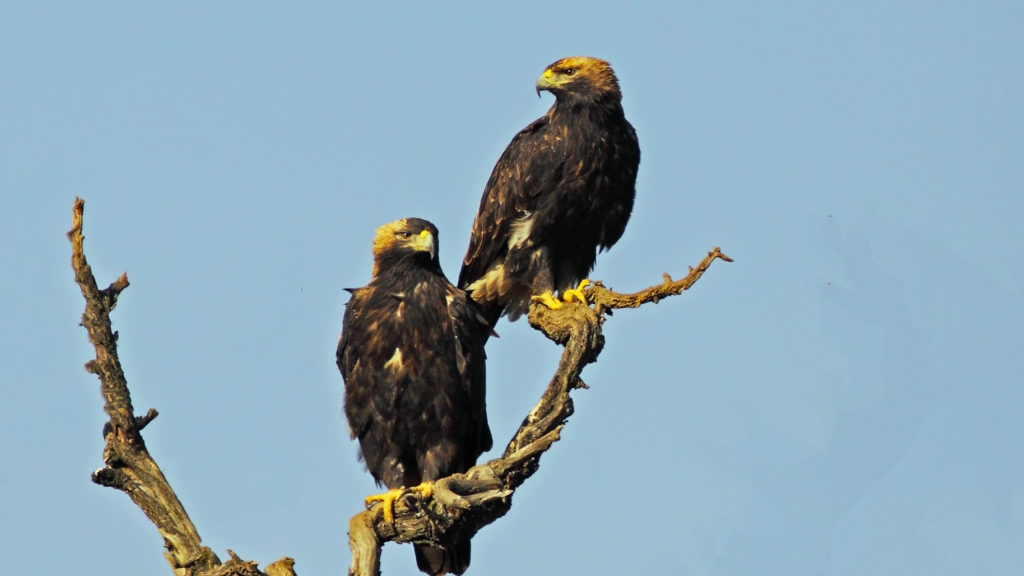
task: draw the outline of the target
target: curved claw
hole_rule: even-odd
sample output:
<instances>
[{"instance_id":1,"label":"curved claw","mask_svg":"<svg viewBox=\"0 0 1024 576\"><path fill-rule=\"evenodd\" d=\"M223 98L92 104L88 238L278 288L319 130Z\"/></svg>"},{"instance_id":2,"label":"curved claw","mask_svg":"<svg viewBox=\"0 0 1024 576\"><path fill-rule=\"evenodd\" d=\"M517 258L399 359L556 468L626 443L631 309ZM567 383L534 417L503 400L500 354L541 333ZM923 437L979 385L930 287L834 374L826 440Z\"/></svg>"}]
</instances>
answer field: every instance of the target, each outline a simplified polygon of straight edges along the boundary
<instances>
[{"instance_id":1,"label":"curved claw","mask_svg":"<svg viewBox=\"0 0 1024 576\"><path fill-rule=\"evenodd\" d=\"M408 488L392 489L385 493L367 496L364 504L368 507L375 503L381 503L385 522L394 523L394 503L408 492L417 492L425 499L429 498L434 492L434 486L432 482L424 482L416 486Z\"/></svg>"},{"instance_id":2,"label":"curved claw","mask_svg":"<svg viewBox=\"0 0 1024 576\"><path fill-rule=\"evenodd\" d=\"M563 302L554 297L554 295L550 292L546 292L542 294L533 296L532 295L531 300L542 304L553 310L557 310L563 306Z\"/></svg>"},{"instance_id":3,"label":"curved claw","mask_svg":"<svg viewBox=\"0 0 1024 576\"><path fill-rule=\"evenodd\" d=\"M574 301L578 301L584 305L588 305L588 302L582 290L592 283L589 279L582 279L576 288L567 289L562 292L562 298L566 303L570 303Z\"/></svg>"},{"instance_id":4,"label":"curved claw","mask_svg":"<svg viewBox=\"0 0 1024 576\"><path fill-rule=\"evenodd\" d=\"M434 483L429 481L428 481L407 489L410 491L416 492L420 494L423 499L427 499L433 494L434 490Z\"/></svg>"},{"instance_id":5,"label":"curved claw","mask_svg":"<svg viewBox=\"0 0 1024 576\"><path fill-rule=\"evenodd\" d=\"M400 498L404 492L404 489L392 489L385 493L367 496L365 499L365 504L368 508L373 504L379 502L383 507L383 513L385 522L394 523L394 502Z\"/></svg>"}]
</instances>

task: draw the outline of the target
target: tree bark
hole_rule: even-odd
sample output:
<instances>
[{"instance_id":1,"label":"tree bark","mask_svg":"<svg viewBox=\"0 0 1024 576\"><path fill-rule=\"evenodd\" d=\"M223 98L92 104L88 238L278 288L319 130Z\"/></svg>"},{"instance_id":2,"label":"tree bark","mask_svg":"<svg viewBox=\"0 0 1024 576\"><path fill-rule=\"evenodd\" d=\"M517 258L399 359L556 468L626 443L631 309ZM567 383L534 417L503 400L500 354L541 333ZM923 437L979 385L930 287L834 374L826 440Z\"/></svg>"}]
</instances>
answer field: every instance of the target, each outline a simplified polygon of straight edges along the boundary
<instances>
[{"instance_id":1,"label":"tree bark","mask_svg":"<svg viewBox=\"0 0 1024 576\"><path fill-rule=\"evenodd\" d=\"M571 391L586 386L579 376L586 365L596 361L605 343L601 326L613 309L635 307L683 292L692 286L716 259L732 261L715 247L688 275L674 282L667 273L662 283L633 294L619 294L597 282L584 290L589 304L569 303L554 311L539 303L531 306L528 323L564 348L559 365L542 396L507 445L501 457L437 481L433 493L428 497L411 490L395 503L393 523L384 521L382 506L375 505L350 519L349 539L352 556L350 576L375 576L380 574L380 551L386 541L443 545L470 537L509 511L515 490L538 470L541 456L555 443L573 410ZM82 232L84 201L76 198L69 238L72 245L72 268L87 305L81 321L97 354L85 369L99 377L108 421L104 426L104 467L91 474L94 483L124 491L143 511L164 538L166 558L177 576L295 576L294 560L286 556L260 570L256 562L242 560L228 549L230 560L222 563L216 554L202 543L196 528L145 445L141 432L158 414L155 409L136 417L117 351L118 334L111 329L110 315L121 292L130 285L125 273L104 289L99 289L84 253Z\"/></svg>"},{"instance_id":2,"label":"tree bark","mask_svg":"<svg viewBox=\"0 0 1024 576\"><path fill-rule=\"evenodd\" d=\"M103 454L105 466L92 473L93 483L124 491L152 522L164 539L165 556L176 576L223 575L253 575L262 574L253 563L243 561L229 551L232 559L223 564L213 551L202 545L198 532L178 498L147 449L140 431L159 414L154 408L142 416L135 416L128 385L117 352L118 333L112 330L110 316L120 294L130 284L125 273L104 289L100 290L85 256L83 229L84 200L75 199L72 224L68 237L72 245L72 267L86 304L81 324L86 330L97 356L85 364L86 371L99 376L105 411L110 418L103 428L105 443ZM277 576L295 576L289 565L288 572L279 572Z\"/></svg>"},{"instance_id":3,"label":"tree bark","mask_svg":"<svg viewBox=\"0 0 1024 576\"><path fill-rule=\"evenodd\" d=\"M526 417L506 447L502 457L474 467L464 474L456 474L437 482L433 494L425 499L419 492L410 491L396 504L393 524L385 521L381 507L376 505L351 518L349 535L352 558L349 576L375 576L379 574L379 559L381 548L387 541L442 545L472 535L505 514L511 508L511 498L517 488L538 470L541 456L560 438L560 432L574 411L570 391L587 387L580 377L585 366L596 361L604 345L601 326L612 309L635 307L681 293L691 287L716 260L733 261L716 247L684 277L674 282L666 273L662 283L632 294L621 294L606 288L598 281L584 292L592 308L579 303L567 303L556 311L536 302L531 306L528 318L531 325L564 348L558 367L539 401Z\"/></svg>"}]
</instances>

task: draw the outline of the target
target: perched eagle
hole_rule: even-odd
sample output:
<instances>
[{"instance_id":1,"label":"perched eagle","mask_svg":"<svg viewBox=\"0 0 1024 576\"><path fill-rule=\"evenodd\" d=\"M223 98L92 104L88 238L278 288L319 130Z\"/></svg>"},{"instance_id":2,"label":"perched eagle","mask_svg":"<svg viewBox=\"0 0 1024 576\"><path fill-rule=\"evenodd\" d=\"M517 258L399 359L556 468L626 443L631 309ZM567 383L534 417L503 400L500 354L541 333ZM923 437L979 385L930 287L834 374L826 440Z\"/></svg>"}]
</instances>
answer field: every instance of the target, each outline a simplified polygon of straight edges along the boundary
<instances>
[{"instance_id":1,"label":"perched eagle","mask_svg":"<svg viewBox=\"0 0 1024 576\"><path fill-rule=\"evenodd\" d=\"M624 117L618 80L607 62L591 57L569 57L548 66L536 83L537 91L545 90L555 94L555 102L547 113L517 134L500 157L485 187L458 282L479 303L492 328L504 311L512 321L527 311L533 296L554 309L562 304L552 296L555 289L560 290L564 299L583 298L581 290L599 251L615 245L623 233L633 207L640 152L635 130Z\"/></svg>"},{"instance_id":2,"label":"perched eagle","mask_svg":"<svg viewBox=\"0 0 1024 576\"><path fill-rule=\"evenodd\" d=\"M392 518L394 500L408 487L429 494L433 481L474 466L479 455L493 446L485 408L485 365L484 344L490 328L474 303L446 279L440 267L437 252L438 231L431 222L410 217L378 227L373 245L374 263L371 284L354 290L346 308L336 361L345 383L344 409L353 437L359 440L363 460L376 482L392 490L388 493L367 498L367 503L382 501L386 518ZM418 567L427 574L464 573L470 562L470 540L466 540L444 549L417 545L415 549Z\"/></svg>"}]
</instances>

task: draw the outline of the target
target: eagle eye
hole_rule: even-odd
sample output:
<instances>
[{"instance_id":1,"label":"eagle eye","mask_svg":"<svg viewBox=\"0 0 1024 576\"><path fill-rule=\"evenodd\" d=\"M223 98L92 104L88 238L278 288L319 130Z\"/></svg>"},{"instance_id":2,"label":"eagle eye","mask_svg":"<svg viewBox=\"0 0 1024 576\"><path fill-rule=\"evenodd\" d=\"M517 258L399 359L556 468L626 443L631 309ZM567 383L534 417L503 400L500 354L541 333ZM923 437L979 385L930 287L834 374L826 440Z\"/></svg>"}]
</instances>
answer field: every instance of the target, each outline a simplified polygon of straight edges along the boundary
<instances>
[{"instance_id":1,"label":"eagle eye","mask_svg":"<svg viewBox=\"0 0 1024 576\"><path fill-rule=\"evenodd\" d=\"M577 72L577 68L568 68L563 71L563 75L569 76L573 76Z\"/></svg>"},{"instance_id":2,"label":"eagle eye","mask_svg":"<svg viewBox=\"0 0 1024 576\"><path fill-rule=\"evenodd\" d=\"M396 237L403 239L407 239L411 237L412 233L408 231L400 231L395 233Z\"/></svg>"}]
</instances>

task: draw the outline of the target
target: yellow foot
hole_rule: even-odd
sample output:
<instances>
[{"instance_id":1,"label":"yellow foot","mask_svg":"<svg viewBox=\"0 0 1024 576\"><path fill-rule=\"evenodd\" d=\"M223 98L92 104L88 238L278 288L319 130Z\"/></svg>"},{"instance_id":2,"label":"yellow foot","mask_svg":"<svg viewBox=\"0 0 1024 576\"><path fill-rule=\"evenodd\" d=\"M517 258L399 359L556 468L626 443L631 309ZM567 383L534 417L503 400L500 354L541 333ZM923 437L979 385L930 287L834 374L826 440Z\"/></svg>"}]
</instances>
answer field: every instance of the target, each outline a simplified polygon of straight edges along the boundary
<instances>
[{"instance_id":1,"label":"yellow foot","mask_svg":"<svg viewBox=\"0 0 1024 576\"><path fill-rule=\"evenodd\" d=\"M417 492L424 498L429 498L433 493L433 482L425 482L410 488L393 489L381 494L372 495L365 498L365 505L368 507L375 503L380 502L383 507L384 522L393 523L394 519L394 503L408 492Z\"/></svg>"},{"instance_id":2,"label":"yellow foot","mask_svg":"<svg viewBox=\"0 0 1024 576\"><path fill-rule=\"evenodd\" d=\"M417 492L425 499L429 498L433 494L434 490L434 486L433 482L424 482L419 485L407 489L410 491Z\"/></svg>"},{"instance_id":3,"label":"yellow foot","mask_svg":"<svg viewBox=\"0 0 1024 576\"><path fill-rule=\"evenodd\" d=\"M543 304L552 310L557 310L563 306L563 302L554 297L554 295L550 292L546 292L539 295L532 296L530 300Z\"/></svg>"},{"instance_id":4,"label":"yellow foot","mask_svg":"<svg viewBox=\"0 0 1024 576\"><path fill-rule=\"evenodd\" d=\"M567 304L575 300L576 300L585 305L589 305L583 292L583 289L591 283L589 279L583 279L575 289L567 289L562 292L562 298Z\"/></svg>"},{"instance_id":5,"label":"yellow foot","mask_svg":"<svg viewBox=\"0 0 1024 576\"><path fill-rule=\"evenodd\" d=\"M367 496L365 499L365 505L368 507L375 503L380 502L383 507L384 522L393 523L394 519L394 503L404 493L404 489L392 489L385 493Z\"/></svg>"}]
</instances>

